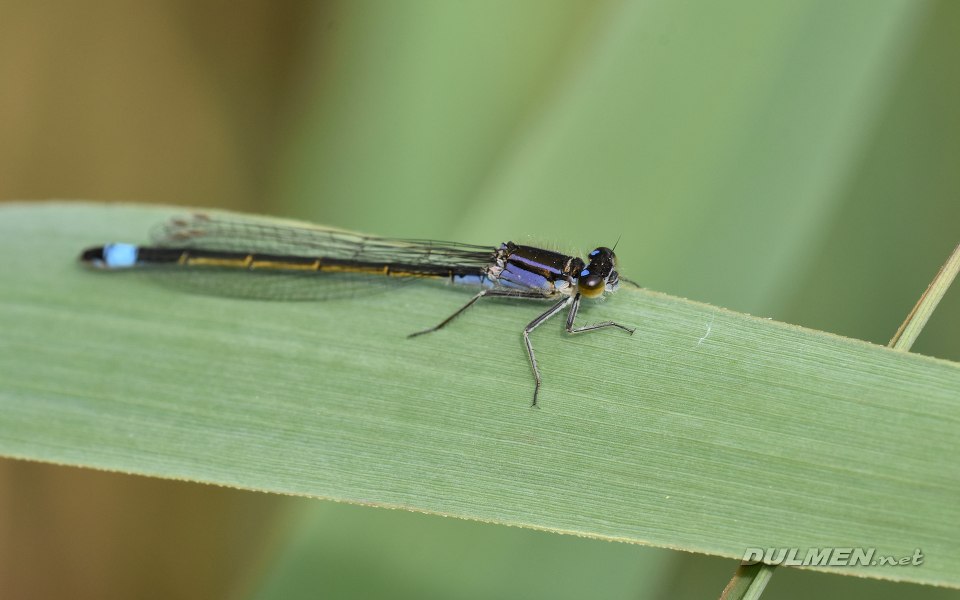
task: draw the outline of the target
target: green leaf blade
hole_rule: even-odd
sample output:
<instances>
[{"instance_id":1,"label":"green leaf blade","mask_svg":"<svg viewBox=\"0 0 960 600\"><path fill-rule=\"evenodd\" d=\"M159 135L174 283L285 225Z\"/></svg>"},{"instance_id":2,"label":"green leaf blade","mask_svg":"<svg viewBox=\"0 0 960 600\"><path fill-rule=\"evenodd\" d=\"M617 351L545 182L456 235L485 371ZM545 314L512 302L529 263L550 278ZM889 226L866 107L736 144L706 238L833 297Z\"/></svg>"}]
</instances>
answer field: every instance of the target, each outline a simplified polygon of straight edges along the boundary
<instances>
[{"instance_id":1,"label":"green leaf blade","mask_svg":"<svg viewBox=\"0 0 960 600\"><path fill-rule=\"evenodd\" d=\"M639 328L634 337L616 331L567 336L559 319L540 327L533 336L544 380L540 410L529 408L533 383L518 331L544 307L494 301L474 308L446 330L416 339L405 338L455 310L470 294L441 286L413 285L389 294L320 303L270 303L187 295L128 274L88 272L74 262L82 247L109 241L142 242L149 225L173 213L168 209L62 205L10 206L0 212L0 245L7 260L0 265L0 451L3 455L447 514L571 533L740 557L745 546L876 547L879 554L904 556L921 547L927 557L922 567L832 567L836 572L957 586L960 473L960 366L649 292L623 291L584 308L584 323L610 319Z\"/></svg>"}]
</instances>

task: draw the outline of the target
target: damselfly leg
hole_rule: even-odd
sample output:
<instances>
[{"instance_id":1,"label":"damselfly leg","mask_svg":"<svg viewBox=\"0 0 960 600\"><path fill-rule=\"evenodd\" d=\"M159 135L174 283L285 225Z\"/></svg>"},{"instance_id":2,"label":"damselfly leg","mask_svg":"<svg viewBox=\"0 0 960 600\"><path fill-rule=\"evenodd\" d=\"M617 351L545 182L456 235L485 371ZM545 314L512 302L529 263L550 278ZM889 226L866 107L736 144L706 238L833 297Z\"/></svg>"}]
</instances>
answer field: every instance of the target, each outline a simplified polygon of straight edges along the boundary
<instances>
[{"instance_id":1,"label":"damselfly leg","mask_svg":"<svg viewBox=\"0 0 960 600\"><path fill-rule=\"evenodd\" d=\"M482 290L463 306L439 324L431 328L408 335L408 338L410 338L437 331L445 326L458 316L464 312L480 299L485 296L490 297L506 297L523 299L542 300L546 298L544 294L536 292L531 292L494 289Z\"/></svg>"},{"instance_id":2,"label":"damselfly leg","mask_svg":"<svg viewBox=\"0 0 960 600\"><path fill-rule=\"evenodd\" d=\"M633 334L636 330L611 321L610 321L574 329L574 322L579 309L581 296L578 292L573 300L566 324L566 331L569 333L579 333L612 326L617 327Z\"/></svg>"},{"instance_id":3,"label":"damselfly leg","mask_svg":"<svg viewBox=\"0 0 960 600\"><path fill-rule=\"evenodd\" d=\"M614 322L606 322L575 329L573 327L580 304L581 295L577 293L572 299L568 297L560 301L528 325L524 330L524 337L529 356L536 380L533 406L537 406L538 391L541 384L541 380L532 345L529 335L535 328L560 311L568 304L572 303L566 323L566 332L571 333L579 333L612 326L617 327L633 334L635 330Z\"/></svg>"},{"instance_id":4,"label":"damselfly leg","mask_svg":"<svg viewBox=\"0 0 960 600\"><path fill-rule=\"evenodd\" d=\"M535 377L536 383L533 404L536 408L541 379L533 347L529 336L531 332L544 322L562 310L568 305L572 305L566 323L566 332L571 333L579 333L613 326L633 334L635 330L614 322L610 321L574 329L574 323L580 306L581 294L577 293L572 297L565 297L535 319L524 328L523 335L528 354ZM439 330L476 303L481 298L485 296L541 300L550 298L543 294L531 292L523 292L491 289L481 291L463 306L435 327L411 334L407 337L414 337Z\"/></svg>"},{"instance_id":5,"label":"damselfly leg","mask_svg":"<svg viewBox=\"0 0 960 600\"><path fill-rule=\"evenodd\" d=\"M537 327L551 317L562 310L565 306L571 302L571 297L566 297L535 319L524 328L523 334L528 353L535 376L536 382L533 404L536 408L539 388L541 384L541 379L538 368L529 334Z\"/></svg>"}]
</instances>

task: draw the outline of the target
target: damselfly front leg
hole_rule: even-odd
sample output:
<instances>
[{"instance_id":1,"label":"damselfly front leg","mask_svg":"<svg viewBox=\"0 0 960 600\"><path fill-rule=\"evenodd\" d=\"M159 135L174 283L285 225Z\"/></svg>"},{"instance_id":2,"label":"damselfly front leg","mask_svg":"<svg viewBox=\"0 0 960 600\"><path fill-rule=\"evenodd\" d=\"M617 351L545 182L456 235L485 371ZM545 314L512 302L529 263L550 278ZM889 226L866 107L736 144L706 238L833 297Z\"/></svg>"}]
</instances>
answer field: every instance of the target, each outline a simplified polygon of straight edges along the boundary
<instances>
[{"instance_id":1,"label":"damselfly front leg","mask_svg":"<svg viewBox=\"0 0 960 600\"><path fill-rule=\"evenodd\" d=\"M533 321L524 329L524 337L529 356L536 380L533 406L537 406L538 391L541 384L541 380L532 345L529 335L535 328L560 311L568 304L572 303L566 324L566 332L571 333L579 333L612 326L622 329L632 334L635 330L613 322L606 322L575 329L573 327L580 303L581 296L578 292L572 299L568 297L563 299Z\"/></svg>"},{"instance_id":2,"label":"damselfly front leg","mask_svg":"<svg viewBox=\"0 0 960 600\"><path fill-rule=\"evenodd\" d=\"M636 330L611 321L610 321L575 329L573 328L575 319L579 308L581 296L578 292L573 300L566 324L566 331L569 333L579 333L611 326L617 327L633 334Z\"/></svg>"}]
</instances>

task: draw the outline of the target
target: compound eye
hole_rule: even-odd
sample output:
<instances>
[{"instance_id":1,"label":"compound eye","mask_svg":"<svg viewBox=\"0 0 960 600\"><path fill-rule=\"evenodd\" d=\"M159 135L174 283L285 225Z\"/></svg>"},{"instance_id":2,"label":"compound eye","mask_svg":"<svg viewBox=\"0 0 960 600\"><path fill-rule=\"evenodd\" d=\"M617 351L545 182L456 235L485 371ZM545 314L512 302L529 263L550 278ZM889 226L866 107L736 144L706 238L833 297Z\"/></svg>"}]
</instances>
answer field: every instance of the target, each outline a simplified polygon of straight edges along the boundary
<instances>
[{"instance_id":1,"label":"compound eye","mask_svg":"<svg viewBox=\"0 0 960 600\"><path fill-rule=\"evenodd\" d=\"M604 291L605 287L605 283L603 279L597 275L591 273L578 278L578 291L584 296L588 298L594 298L600 296Z\"/></svg>"}]
</instances>

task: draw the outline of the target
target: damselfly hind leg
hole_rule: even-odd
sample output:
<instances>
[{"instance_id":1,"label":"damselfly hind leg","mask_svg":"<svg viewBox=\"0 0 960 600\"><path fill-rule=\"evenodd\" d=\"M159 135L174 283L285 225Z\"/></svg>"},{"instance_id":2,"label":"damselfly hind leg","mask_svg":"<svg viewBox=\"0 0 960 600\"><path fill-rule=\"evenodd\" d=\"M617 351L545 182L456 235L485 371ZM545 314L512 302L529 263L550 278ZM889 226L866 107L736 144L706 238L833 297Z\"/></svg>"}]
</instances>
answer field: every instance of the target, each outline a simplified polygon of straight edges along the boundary
<instances>
[{"instance_id":1,"label":"damselfly hind leg","mask_svg":"<svg viewBox=\"0 0 960 600\"><path fill-rule=\"evenodd\" d=\"M469 308L478 300L486 294L487 290L484 290L475 295L474 297L463 306L439 324L433 327L417 332L408 335L408 339L414 337L439 330Z\"/></svg>"},{"instance_id":2,"label":"damselfly hind leg","mask_svg":"<svg viewBox=\"0 0 960 600\"><path fill-rule=\"evenodd\" d=\"M544 294L532 292L512 291L497 289L482 290L463 306L436 326L408 335L408 338L411 338L436 331L442 328L468 309L482 297L506 297L523 299L542 300L548 298Z\"/></svg>"}]
</instances>

